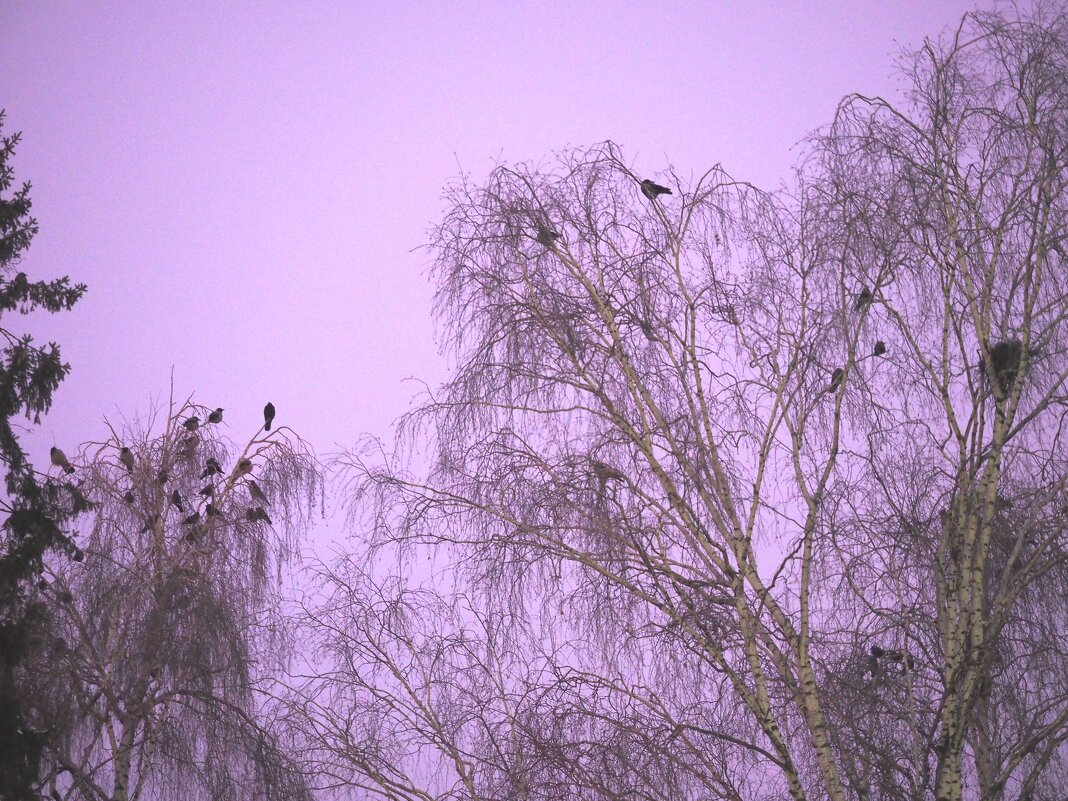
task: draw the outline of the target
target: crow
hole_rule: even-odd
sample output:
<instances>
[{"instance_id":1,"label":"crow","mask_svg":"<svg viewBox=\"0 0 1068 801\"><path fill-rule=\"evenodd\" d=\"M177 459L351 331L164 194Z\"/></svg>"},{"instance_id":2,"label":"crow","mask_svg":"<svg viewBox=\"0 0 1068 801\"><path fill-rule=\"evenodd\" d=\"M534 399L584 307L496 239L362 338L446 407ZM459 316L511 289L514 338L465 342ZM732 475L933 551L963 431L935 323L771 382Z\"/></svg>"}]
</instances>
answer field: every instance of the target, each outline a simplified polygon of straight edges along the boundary
<instances>
[{"instance_id":1,"label":"crow","mask_svg":"<svg viewBox=\"0 0 1068 801\"><path fill-rule=\"evenodd\" d=\"M64 452L57 447L53 446L50 451L50 457L52 465L63 468L67 474L71 474L75 472L75 468L71 466Z\"/></svg>"},{"instance_id":2,"label":"crow","mask_svg":"<svg viewBox=\"0 0 1068 801\"><path fill-rule=\"evenodd\" d=\"M649 200L655 200L659 195L666 194L673 194L671 190L656 183L649 179L641 180L641 191Z\"/></svg>"},{"instance_id":3,"label":"crow","mask_svg":"<svg viewBox=\"0 0 1068 801\"><path fill-rule=\"evenodd\" d=\"M625 475L616 469L603 462L596 460L591 460L591 466L594 474L599 480L603 484L610 480L626 481Z\"/></svg>"},{"instance_id":4,"label":"crow","mask_svg":"<svg viewBox=\"0 0 1068 801\"><path fill-rule=\"evenodd\" d=\"M873 353L876 356L882 356L887 352L887 348L885 343L881 339L875 343Z\"/></svg>"},{"instance_id":5,"label":"crow","mask_svg":"<svg viewBox=\"0 0 1068 801\"><path fill-rule=\"evenodd\" d=\"M540 244L546 247L552 247L556 239L560 238L561 234L539 223L537 229L536 241Z\"/></svg>"},{"instance_id":6,"label":"crow","mask_svg":"<svg viewBox=\"0 0 1068 801\"><path fill-rule=\"evenodd\" d=\"M843 380L844 372L843 368L835 368L832 372L831 377L831 381L824 391L825 394L833 392L839 389Z\"/></svg>"},{"instance_id":7,"label":"crow","mask_svg":"<svg viewBox=\"0 0 1068 801\"><path fill-rule=\"evenodd\" d=\"M250 479L247 483L250 496L253 500L266 504L268 502L266 497L256 482Z\"/></svg>"}]
</instances>

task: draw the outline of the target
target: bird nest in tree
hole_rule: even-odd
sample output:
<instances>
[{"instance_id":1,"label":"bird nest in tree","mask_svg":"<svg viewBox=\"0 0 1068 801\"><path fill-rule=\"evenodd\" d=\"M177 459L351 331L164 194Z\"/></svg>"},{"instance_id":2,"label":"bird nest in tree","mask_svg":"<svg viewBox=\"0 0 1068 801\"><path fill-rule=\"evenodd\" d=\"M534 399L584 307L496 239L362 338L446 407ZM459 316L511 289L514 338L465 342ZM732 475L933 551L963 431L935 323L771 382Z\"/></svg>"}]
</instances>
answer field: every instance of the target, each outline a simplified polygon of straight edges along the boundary
<instances>
[{"instance_id":1,"label":"bird nest in tree","mask_svg":"<svg viewBox=\"0 0 1068 801\"><path fill-rule=\"evenodd\" d=\"M1010 391L1018 375L1023 353L1023 344L1016 339L998 341L989 350L992 372L1004 392ZM984 360L980 357L980 368L984 370L986 366Z\"/></svg>"}]
</instances>

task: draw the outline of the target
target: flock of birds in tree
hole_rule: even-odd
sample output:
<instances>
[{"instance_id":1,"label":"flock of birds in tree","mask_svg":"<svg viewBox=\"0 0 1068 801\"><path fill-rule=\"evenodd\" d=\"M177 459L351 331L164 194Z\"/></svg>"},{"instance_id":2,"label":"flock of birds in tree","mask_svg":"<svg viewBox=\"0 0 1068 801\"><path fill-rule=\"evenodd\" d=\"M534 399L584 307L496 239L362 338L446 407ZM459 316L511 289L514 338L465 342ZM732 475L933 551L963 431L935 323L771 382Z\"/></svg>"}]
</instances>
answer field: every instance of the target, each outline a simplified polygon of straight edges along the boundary
<instances>
[{"instance_id":1,"label":"flock of birds in tree","mask_svg":"<svg viewBox=\"0 0 1068 801\"><path fill-rule=\"evenodd\" d=\"M218 517L221 513L214 501L217 486L211 481L214 476L222 476L224 472L220 463L213 457L208 457L199 478L209 482L197 493L207 501L203 515L208 518ZM244 515L249 522L266 522L269 526L272 522L264 507L268 504L268 499L254 479L247 478L245 483L251 499L259 505L250 507ZM174 489L169 497L169 501L179 514L185 514L180 524L190 528L185 537L188 542L195 542L196 535L193 528L201 521L200 509L194 509L186 514L185 500L178 489ZM203 425L198 416L194 415L184 420L181 425L188 433L179 446L178 456L187 459L194 459L198 440L194 433ZM61 469L67 474L73 474L75 469L62 449L52 445L50 452L50 460L52 465ZM252 473L253 467L251 459L243 458L238 461L227 486ZM136 461L134 453L129 446L120 446L118 460L130 475L134 472ZM276 414L275 406L269 401L264 408L264 431L270 431ZM225 409L218 407L205 417L205 424L217 424L222 422ZM153 514L146 519L140 533L151 531L159 522L160 514ZM158 471L156 481L162 487L170 478L170 472L165 468ZM132 505L137 500L132 489L125 491L123 501Z\"/></svg>"}]
</instances>

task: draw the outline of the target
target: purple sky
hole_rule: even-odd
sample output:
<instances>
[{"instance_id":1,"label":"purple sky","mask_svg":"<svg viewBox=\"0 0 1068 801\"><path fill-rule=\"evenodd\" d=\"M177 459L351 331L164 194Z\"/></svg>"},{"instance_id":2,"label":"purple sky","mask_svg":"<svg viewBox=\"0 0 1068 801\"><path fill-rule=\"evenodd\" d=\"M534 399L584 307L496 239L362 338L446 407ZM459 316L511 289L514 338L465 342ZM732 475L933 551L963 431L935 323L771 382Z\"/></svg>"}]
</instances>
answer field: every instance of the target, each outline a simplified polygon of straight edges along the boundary
<instances>
[{"instance_id":1,"label":"purple sky","mask_svg":"<svg viewBox=\"0 0 1068 801\"><path fill-rule=\"evenodd\" d=\"M552 150L613 138L639 171L652 174L671 163L685 175L721 162L734 176L770 188L787 179L803 134L831 119L836 101L847 92L894 94L902 83L894 76L890 52L956 22L973 4L953 0L773 2L730 1L681 3L425 3L0 3L0 106L8 110L5 130L25 135L14 164L17 180L32 180L34 212L42 228L21 268L35 279L67 274L90 289L73 312L30 319L37 338L57 340L72 368L31 452L42 469L53 437L73 455L75 443L106 436L101 417L145 412L152 397L166 398L172 365L178 391L226 408L232 438L243 442L259 423L266 400L323 455L368 431L384 435L417 390L409 375L437 383L446 375L434 343L427 278L426 229L442 216L441 187L462 168L482 177L498 159L540 161Z\"/></svg>"}]
</instances>

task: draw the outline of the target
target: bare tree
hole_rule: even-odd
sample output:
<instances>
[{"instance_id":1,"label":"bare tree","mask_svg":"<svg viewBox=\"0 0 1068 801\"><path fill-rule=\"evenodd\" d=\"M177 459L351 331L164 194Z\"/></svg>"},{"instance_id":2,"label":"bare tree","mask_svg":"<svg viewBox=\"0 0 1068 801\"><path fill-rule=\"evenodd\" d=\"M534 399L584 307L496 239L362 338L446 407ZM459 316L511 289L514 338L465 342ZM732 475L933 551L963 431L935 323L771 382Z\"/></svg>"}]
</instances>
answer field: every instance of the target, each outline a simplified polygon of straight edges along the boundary
<instances>
[{"instance_id":1,"label":"bare tree","mask_svg":"<svg viewBox=\"0 0 1068 801\"><path fill-rule=\"evenodd\" d=\"M41 592L61 633L27 682L35 688L35 713L54 730L41 790L59 799L130 801L143 798L296 799L309 797L301 771L288 755L273 724L269 688L283 668L292 640L278 606L282 567L296 555L295 545L321 498L318 465L300 438L288 427L258 433L237 453L209 411L187 401L115 432L107 442L85 444L64 479L68 490L92 504L90 528L80 536L84 562L55 566Z\"/></svg>"},{"instance_id":2,"label":"bare tree","mask_svg":"<svg viewBox=\"0 0 1068 801\"><path fill-rule=\"evenodd\" d=\"M552 655L551 670L509 673L508 692L540 701L509 711L507 731L462 751L488 775L493 755L518 742L534 772L511 772L508 783L423 788L417 797L503 798L523 775L525 797L552 797L557 791L588 798L1054 799L1066 778L1068 662L1065 651L1065 316L1068 311L1068 17L1055 6L1026 13L968 14L956 30L902 57L911 90L900 106L879 98L847 97L830 128L813 137L794 191L767 194L735 181L718 167L693 180L671 171L655 179L673 193L649 192L612 142L563 155L550 167L499 167L482 186L466 179L449 188L449 212L434 234L438 311L456 368L454 378L406 418L397 453L354 452L344 459L354 518L376 548L436 549L454 559L457 586L515 632L538 619L538 637L516 638L532 665L539 640L571 636L589 647ZM359 694L334 700L333 710L397 695L339 655L326 688L363 676ZM411 476L406 459L427 446L434 457L428 479ZM400 629L386 627L383 648L403 647ZM375 743L355 737L350 754Z\"/></svg>"}]
</instances>

